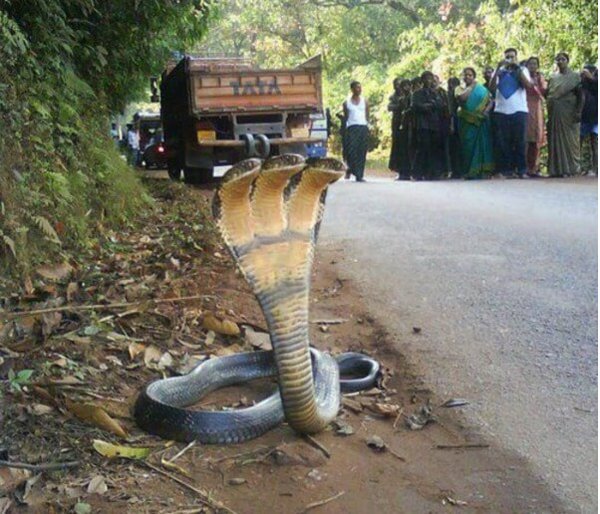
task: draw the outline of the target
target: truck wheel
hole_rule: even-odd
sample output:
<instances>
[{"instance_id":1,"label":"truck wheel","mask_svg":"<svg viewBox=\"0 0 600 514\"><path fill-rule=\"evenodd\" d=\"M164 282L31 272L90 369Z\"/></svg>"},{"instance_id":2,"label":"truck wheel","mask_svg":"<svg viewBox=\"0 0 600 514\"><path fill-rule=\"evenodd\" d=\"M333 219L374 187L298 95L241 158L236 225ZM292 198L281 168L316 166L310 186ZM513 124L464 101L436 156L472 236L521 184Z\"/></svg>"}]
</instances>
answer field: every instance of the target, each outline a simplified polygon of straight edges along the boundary
<instances>
[{"instance_id":1,"label":"truck wheel","mask_svg":"<svg viewBox=\"0 0 600 514\"><path fill-rule=\"evenodd\" d=\"M270 141L269 141L268 137L263 134L258 134L255 138L255 152L260 158L265 159L269 157L271 149Z\"/></svg>"},{"instance_id":2,"label":"truck wheel","mask_svg":"<svg viewBox=\"0 0 600 514\"><path fill-rule=\"evenodd\" d=\"M244 150L245 158L250 158L256 156L256 145L255 140L252 134L243 134L239 137L244 141Z\"/></svg>"},{"instance_id":3,"label":"truck wheel","mask_svg":"<svg viewBox=\"0 0 600 514\"><path fill-rule=\"evenodd\" d=\"M168 165L168 174L170 179L174 181L179 181L181 178L181 168L178 166L172 165Z\"/></svg>"},{"instance_id":4,"label":"truck wheel","mask_svg":"<svg viewBox=\"0 0 600 514\"><path fill-rule=\"evenodd\" d=\"M187 167L184 170L184 181L189 184L201 184L210 182L212 178L212 169L197 168L193 168Z\"/></svg>"}]
</instances>

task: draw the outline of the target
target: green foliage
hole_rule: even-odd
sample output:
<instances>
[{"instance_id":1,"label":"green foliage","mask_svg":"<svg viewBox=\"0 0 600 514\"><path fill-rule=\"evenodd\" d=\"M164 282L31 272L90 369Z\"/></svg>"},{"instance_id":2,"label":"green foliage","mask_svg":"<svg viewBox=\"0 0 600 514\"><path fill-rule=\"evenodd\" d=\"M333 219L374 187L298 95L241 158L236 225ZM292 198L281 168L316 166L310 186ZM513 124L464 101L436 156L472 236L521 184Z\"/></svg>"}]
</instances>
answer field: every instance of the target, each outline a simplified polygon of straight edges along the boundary
<instances>
[{"instance_id":1,"label":"green foliage","mask_svg":"<svg viewBox=\"0 0 600 514\"><path fill-rule=\"evenodd\" d=\"M155 0L128 2L113 0L4 0L0 8L0 129L3 135L0 144L0 267L26 275L35 263L65 256L74 249L91 244L100 227L126 222L131 214L149 201L132 169L121 159L109 134L109 118L146 90L149 76L159 72L173 49L181 48L200 37L205 27L209 2L204 0Z\"/></svg>"},{"instance_id":2,"label":"green foliage","mask_svg":"<svg viewBox=\"0 0 600 514\"><path fill-rule=\"evenodd\" d=\"M15 373L11 367L8 372L8 384L11 391L16 392L20 392L23 385L29 385L30 379L34 372L34 370L30 369L25 369Z\"/></svg>"}]
</instances>

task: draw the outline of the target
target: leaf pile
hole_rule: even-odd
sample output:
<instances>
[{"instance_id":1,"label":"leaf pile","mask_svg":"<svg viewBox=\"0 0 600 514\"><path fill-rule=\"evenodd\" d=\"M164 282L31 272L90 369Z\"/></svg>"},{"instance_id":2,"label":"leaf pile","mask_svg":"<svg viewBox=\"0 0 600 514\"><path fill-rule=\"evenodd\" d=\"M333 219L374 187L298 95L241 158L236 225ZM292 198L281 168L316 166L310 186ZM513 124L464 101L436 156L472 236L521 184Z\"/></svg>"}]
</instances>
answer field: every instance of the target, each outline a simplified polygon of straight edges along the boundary
<instances>
[{"instance_id":1,"label":"leaf pile","mask_svg":"<svg viewBox=\"0 0 600 514\"><path fill-rule=\"evenodd\" d=\"M110 455L144 459L159 440L141 432L131 418L130 409L139 391L152 380L186 372L200 361L214 356L254 349L241 335L240 326L246 323L256 327L264 323L258 306L217 239L208 211L210 192L190 189L170 182L148 181L157 205L132 224L141 228L105 233L104 240L93 249L91 258L45 265L18 291L0 293L0 403L5 404L1 415L0 450L4 450L8 461L31 463L82 461L82 474L96 477ZM54 506L82 509L90 492L80 486L72 497L53 475L47 475L36 487L55 497ZM111 481L87 487L108 497L119 497L116 476L131 477L122 459L111 460ZM18 483L2 492L14 501ZM244 397L236 405L248 403Z\"/></svg>"}]
</instances>

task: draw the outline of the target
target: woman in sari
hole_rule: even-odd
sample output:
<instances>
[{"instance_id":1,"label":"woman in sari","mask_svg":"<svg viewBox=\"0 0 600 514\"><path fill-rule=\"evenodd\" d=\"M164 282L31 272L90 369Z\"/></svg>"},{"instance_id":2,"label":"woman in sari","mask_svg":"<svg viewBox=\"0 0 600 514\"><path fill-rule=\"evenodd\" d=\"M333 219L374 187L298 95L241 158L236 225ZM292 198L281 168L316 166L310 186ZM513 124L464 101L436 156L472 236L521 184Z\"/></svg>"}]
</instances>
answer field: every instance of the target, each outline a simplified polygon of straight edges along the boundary
<instances>
[{"instance_id":1,"label":"woman in sari","mask_svg":"<svg viewBox=\"0 0 600 514\"><path fill-rule=\"evenodd\" d=\"M490 92L482 85L476 82L476 71L470 67L463 69L463 80L466 88L457 88L456 96L460 106L458 113L459 135L461 143L463 171L462 176L466 179L474 179L487 178L493 170L493 157L491 139L490 121L488 114L491 107Z\"/></svg>"},{"instance_id":2,"label":"woman in sari","mask_svg":"<svg viewBox=\"0 0 600 514\"><path fill-rule=\"evenodd\" d=\"M547 93L549 155L548 169L550 177L558 177L575 175L579 173L580 161L580 125L583 100L580 75L569 68L569 55L561 51L556 57L555 61L559 71L549 78Z\"/></svg>"},{"instance_id":3,"label":"woman in sari","mask_svg":"<svg viewBox=\"0 0 600 514\"><path fill-rule=\"evenodd\" d=\"M530 57L526 64L531 76L531 87L527 89L527 102L528 108L527 131L526 139L527 143L527 161L528 175L531 177L540 177L539 166L539 157L541 148L546 145L546 139L544 117L543 99L546 92L546 82L543 76L539 71L539 59L536 57Z\"/></svg>"}]
</instances>

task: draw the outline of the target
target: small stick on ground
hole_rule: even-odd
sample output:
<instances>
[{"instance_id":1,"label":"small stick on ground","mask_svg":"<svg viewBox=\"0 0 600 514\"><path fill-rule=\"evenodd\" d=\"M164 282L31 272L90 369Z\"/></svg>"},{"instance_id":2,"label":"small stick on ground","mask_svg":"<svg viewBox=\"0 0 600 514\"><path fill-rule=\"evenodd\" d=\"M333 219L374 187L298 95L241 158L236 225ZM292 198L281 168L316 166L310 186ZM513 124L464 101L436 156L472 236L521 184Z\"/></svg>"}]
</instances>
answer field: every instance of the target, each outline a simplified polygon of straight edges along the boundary
<instances>
[{"instance_id":1,"label":"small stick on ground","mask_svg":"<svg viewBox=\"0 0 600 514\"><path fill-rule=\"evenodd\" d=\"M331 497L324 500L318 501L310 504L306 506L302 513L304 513L314 508L324 505L333 501L337 499L345 494L345 491L342 491Z\"/></svg>"},{"instance_id":2,"label":"small stick on ground","mask_svg":"<svg viewBox=\"0 0 600 514\"><path fill-rule=\"evenodd\" d=\"M156 299L142 300L134 302L126 302L107 304L81 305L70 305L52 308L6 313L7 318L10 319L54 312L75 311L100 310L108 310L146 304L155 305L172 302L178 302L210 298L214 298L214 295L193 295L195 296L178 297L174 298Z\"/></svg>"},{"instance_id":3,"label":"small stick on ground","mask_svg":"<svg viewBox=\"0 0 600 514\"><path fill-rule=\"evenodd\" d=\"M465 443L467 444L447 445L439 444L434 446L437 449L458 449L481 448L489 448L490 444L476 443Z\"/></svg>"},{"instance_id":4,"label":"small stick on ground","mask_svg":"<svg viewBox=\"0 0 600 514\"><path fill-rule=\"evenodd\" d=\"M184 448L171 458L167 460L167 462L172 463L186 452L196 444L196 440L194 440L191 442Z\"/></svg>"},{"instance_id":5,"label":"small stick on ground","mask_svg":"<svg viewBox=\"0 0 600 514\"><path fill-rule=\"evenodd\" d=\"M403 408L401 408L398 413L393 423L393 429L396 430L398 421L399 421L403 414Z\"/></svg>"},{"instance_id":6,"label":"small stick on ground","mask_svg":"<svg viewBox=\"0 0 600 514\"><path fill-rule=\"evenodd\" d=\"M303 434L303 438L307 441L314 447L320 450L327 458L331 458L331 454L329 450L319 442L311 436L308 434Z\"/></svg>"},{"instance_id":7,"label":"small stick on ground","mask_svg":"<svg viewBox=\"0 0 600 514\"><path fill-rule=\"evenodd\" d=\"M51 471L64 469L69 468L77 467L81 465L81 461L73 461L37 464L32 464L17 462L12 462L4 460L0 460L0 467L6 467L24 469L30 470L36 472Z\"/></svg>"},{"instance_id":8,"label":"small stick on ground","mask_svg":"<svg viewBox=\"0 0 600 514\"><path fill-rule=\"evenodd\" d=\"M388 447L389 452L398 459L402 461L402 462L406 462L406 459L396 452L390 448Z\"/></svg>"},{"instance_id":9,"label":"small stick on ground","mask_svg":"<svg viewBox=\"0 0 600 514\"><path fill-rule=\"evenodd\" d=\"M238 453L233 455L226 456L215 459L211 459L211 463L218 463L227 460L236 459L240 457L244 457L256 454L266 450L270 453L276 449L276 447L261 447L256 449L245 452Z\"/></svg>"},{"instance_id":10,"label":"small stick on ground","mask_svg":"<svg viewBox=\"0 0 600 514\"><path fill-rule=\"evenodd\" d=\"M199 508L186 509L182 510L172 511L164 514L202 514L206 512L206 511L205 507L201 507Z\"/></svg>"},{"instance_id":11,"label":"small stick on ground","mask_svg":"<svg viewBox=\"0 0 600 514\"><path fill-rule=\"evenodd\" d=\"M213 502L206 493L183 480L170 473L168 473L149 463L144 461L136 461L138 464L143 465L164 476L173 480L180 485L193 492L199 496L198 500L205 505L210 507L218 512L222 510L230 514L236 514L235 512L219 502Z\"/></svg>"}]
</instances>

